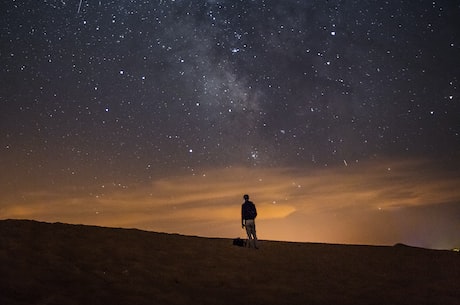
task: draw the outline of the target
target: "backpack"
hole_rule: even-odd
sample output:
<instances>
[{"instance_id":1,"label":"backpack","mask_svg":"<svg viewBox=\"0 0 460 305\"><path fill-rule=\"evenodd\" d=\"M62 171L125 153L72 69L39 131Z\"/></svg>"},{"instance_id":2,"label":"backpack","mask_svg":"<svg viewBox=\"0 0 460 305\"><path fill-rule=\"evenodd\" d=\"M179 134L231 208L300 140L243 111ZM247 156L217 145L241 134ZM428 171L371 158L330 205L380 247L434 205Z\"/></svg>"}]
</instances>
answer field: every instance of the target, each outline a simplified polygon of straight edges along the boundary
<instances>
[{"instance_id":1,"label":"backpack","mask_svg":"<svg viewBox=\"0 0 460 305\"><path fill-rule=\"evenodd\" d=\"M238 237L238 238L233 239L233 245L241 247L245 247L246 245L246 240L242 239Z\"/></svg>"}]
</instances>

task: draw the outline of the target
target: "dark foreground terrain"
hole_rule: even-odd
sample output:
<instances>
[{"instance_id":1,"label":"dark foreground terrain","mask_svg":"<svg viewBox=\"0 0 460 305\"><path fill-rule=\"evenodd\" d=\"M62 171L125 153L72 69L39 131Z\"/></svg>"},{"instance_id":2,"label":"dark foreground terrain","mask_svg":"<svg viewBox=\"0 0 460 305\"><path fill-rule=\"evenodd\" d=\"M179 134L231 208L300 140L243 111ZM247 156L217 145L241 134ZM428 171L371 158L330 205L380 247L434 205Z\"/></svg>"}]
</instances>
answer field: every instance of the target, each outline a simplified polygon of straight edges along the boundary
<instances>
[{"instance_id":1,"label":"dark foreground terrain","mask_svg":"<svg viewBox=\"0 0 460 305\"><path fill-rule=\"evenodd\" d=\"M230 239L215 239L156 233L137 230L118 229L56 223L52 224L32 221L6 220L0 222L0 305L30 304L102 304L106 305L125 304L133 305L150 304L287 304L393 304L460 304L460 256L457 252L422 249L400 245L389 247L296 243L261 241L259 250L249 249L233 246Z\"/></svg>"}]
</instances>

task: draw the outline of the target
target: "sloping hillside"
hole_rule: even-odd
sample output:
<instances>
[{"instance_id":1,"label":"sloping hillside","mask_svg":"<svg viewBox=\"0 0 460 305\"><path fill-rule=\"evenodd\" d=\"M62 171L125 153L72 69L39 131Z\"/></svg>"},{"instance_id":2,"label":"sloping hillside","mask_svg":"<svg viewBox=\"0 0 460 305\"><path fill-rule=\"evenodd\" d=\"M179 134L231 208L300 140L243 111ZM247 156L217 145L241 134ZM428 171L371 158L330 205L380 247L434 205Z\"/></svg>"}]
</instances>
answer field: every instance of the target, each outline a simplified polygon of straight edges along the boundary
<instances>
[{"instance_id":1,"label":"sloping hillside","mask_svg":"<svg viewBox=\"0 0 460 305\"><path fill-rule=\"evenodd\" d=\"M235 247L230 239L215 239L156 233L137 230L119 229L57 223L53 224L21 220L0 220L0 304L10 305L23 304L85 304L128 304L132 305L153 304L352 304L460 304L460 256L456 252L431 250L403 246L385 247L261 241L259 250Z\"/></svg>"}]
</instances>

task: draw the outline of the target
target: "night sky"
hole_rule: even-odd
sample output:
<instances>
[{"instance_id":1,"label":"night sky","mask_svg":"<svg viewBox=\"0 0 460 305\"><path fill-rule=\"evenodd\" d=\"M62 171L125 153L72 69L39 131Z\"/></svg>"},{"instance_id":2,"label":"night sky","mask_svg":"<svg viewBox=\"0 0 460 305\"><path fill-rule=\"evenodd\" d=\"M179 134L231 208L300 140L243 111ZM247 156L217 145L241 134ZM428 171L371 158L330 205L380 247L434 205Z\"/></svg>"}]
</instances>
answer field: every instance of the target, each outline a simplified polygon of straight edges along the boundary
<instances>
[{"instance_id":1,"label":"night sky","mask_svg":"<svg viewBox=\"0 0 460 305\"><path fill-rule=\"evenodd\" d=\"M100 0L22 1L6 0L1 2L0 61L0 219L19 218L120 227L131 227L164 232L232 238L245 235L240 226L240 207L246 192L258 207L258 234L261 239L347 243L384 244L404 243L431 248L450 248L460 245L460 7L459 1L262 1Z\"/></svg>"}]
</instances>

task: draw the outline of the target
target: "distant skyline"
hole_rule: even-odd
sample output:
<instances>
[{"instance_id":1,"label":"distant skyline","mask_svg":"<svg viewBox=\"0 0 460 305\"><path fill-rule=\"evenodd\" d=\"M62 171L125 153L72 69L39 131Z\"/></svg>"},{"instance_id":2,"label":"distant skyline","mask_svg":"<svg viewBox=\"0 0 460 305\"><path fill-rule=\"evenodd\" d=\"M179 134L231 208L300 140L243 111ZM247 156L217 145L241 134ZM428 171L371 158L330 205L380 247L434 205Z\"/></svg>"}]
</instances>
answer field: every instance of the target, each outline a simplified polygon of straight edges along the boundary
<instances>
[{"instance_id":1,"label":"distant skyline","mask_svg":"<svg viewBox=\"0 0 460 305\"><path fill-rule=\"evenodd\" d=\"M259 209L258 232L261 239L347 243L390 244L399 242L431 248L460 247L460 106L459 89L460 43L459 30L460 4L450 1L137 1L75 1L6 1L1 4L0 139L0 218L20 218L125 227L207 236L230 237L245 236L238 222L243 193L249 193Z\"/></svg>"}]
</instances>

